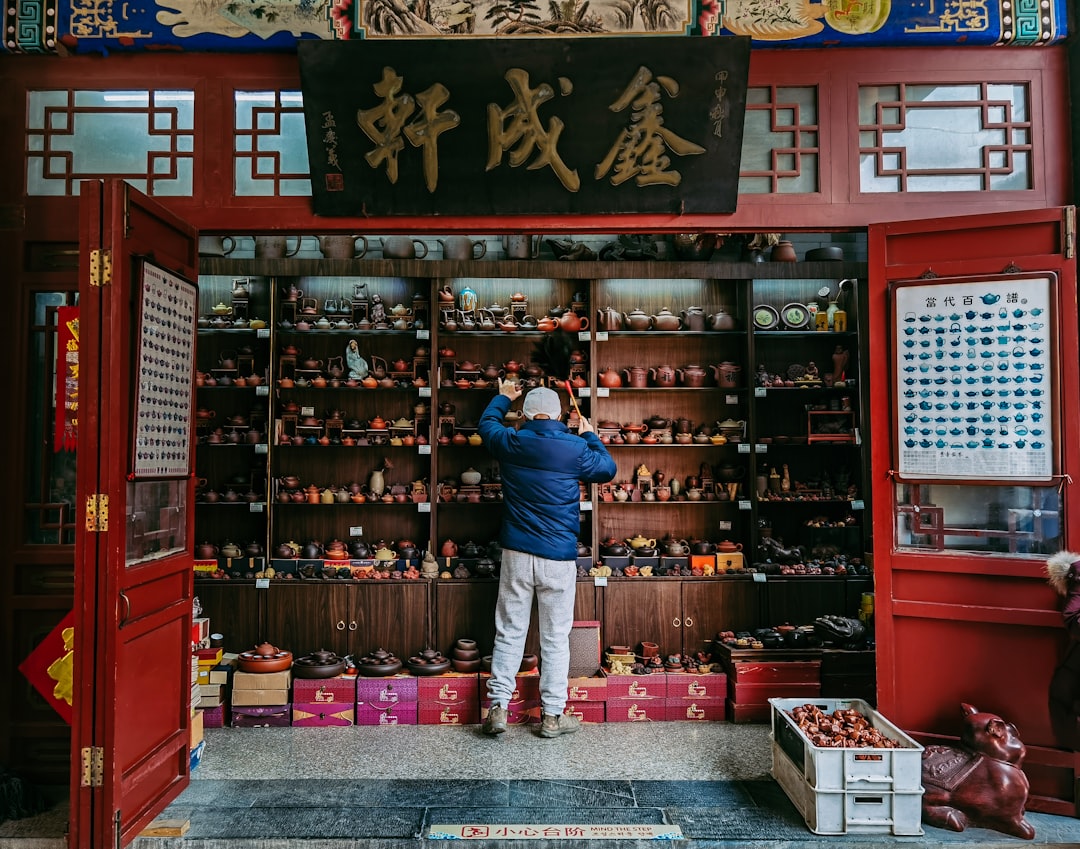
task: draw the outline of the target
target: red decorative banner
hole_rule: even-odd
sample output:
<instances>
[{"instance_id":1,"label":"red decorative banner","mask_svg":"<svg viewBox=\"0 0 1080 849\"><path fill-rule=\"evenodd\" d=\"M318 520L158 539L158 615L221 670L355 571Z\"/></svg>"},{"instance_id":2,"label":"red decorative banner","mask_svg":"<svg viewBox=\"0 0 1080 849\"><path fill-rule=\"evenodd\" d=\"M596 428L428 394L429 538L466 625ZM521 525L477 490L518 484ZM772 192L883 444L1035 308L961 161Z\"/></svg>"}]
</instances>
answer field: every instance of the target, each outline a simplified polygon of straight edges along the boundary
<instances>
[{"instance_id":1,"label":"red decorative banner","mask_svg":"<svg viewBox=\"0 0 1080 849\"><path fill-rule=\"evenodd\" d=\"M71 725L72 720L74 653L74 628L75 616L72 610L19 666L19 670L50 705Z\"/></svg>"},{"instance_id":2,"label":"red decorative banner","mask_svg":"<svg viewBox=\"0 0 1080 849\"><path fill-rule=\"evenodd\" d=\"M79 307L75 306L58 307L58 357L56 373L56 405L54 451L75 451L77 445L78 421L79 333Z\"/></svg>"}]
</instances>

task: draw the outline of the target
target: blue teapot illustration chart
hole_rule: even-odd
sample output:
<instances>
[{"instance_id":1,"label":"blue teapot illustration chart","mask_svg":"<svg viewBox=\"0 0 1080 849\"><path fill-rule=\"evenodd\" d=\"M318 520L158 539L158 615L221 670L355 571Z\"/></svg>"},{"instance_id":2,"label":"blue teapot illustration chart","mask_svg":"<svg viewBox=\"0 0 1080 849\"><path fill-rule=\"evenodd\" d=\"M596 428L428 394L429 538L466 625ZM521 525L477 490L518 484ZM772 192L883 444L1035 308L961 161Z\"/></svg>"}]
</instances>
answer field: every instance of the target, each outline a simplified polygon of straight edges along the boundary
<instances>
[{"instance_id":1,"label":"blue teapot illustration chart","mask_svg":"<svg viewBox=\"0 0 1080 849\"><path fill-rule=\"evenodd\" d=\"M1047 336L1051 304L1050 278L1016 279L937 281L899 286L894 295L895 390L900 473L912 477L1049 479L1052 474L1051 402L1045 388L1053 371Z\"/></svg>"}]
</instances>

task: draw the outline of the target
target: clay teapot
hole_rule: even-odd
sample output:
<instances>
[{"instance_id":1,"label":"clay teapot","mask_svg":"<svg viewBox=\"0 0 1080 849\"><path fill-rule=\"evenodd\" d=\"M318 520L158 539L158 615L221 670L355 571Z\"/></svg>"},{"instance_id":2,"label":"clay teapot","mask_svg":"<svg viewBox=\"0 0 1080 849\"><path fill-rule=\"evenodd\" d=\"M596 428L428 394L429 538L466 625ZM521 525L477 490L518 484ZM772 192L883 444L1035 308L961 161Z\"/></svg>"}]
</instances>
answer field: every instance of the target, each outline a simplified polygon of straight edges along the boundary
<instances>
[{"instance_id":1,"label":"clay teapot","mask_svg":"<svg viewBox=\"0 0 1080 849\"><path fill-rule=\"evenodd\" d=\"M633 366L623 370L622 374L627 386L633 388L646 388L649 374L647 368L640 366Z\"/></svg>"},{"instance_id":2,"label":"clay teapot","mask_svg":"<svg viewBox=\"0 0 1080 849\"><path fill-rule=\"evenodd\" d=\"M645 538L642 534L637 534L635 537L626 539L626 543L636 550L644 548L655 549L656 545L656 540L653 538Z\"/></svg>"},{"instance_id":3,"label":"clay teapot","mask_svg":"<svg viewBox=\"0 0 1080 849\"><path fill-rule=\"evenodd\" d=\"M710 555L716 553L716 545L710 541L704 540L692 540L690 544L691 553L701 555Z\"/></svg>"},{"instance_id":4,"label":"clay teapot","mask_svg":"<svg viewBox=\"0 0 1080 849\"><path fill-rule=\"evenodd\" d=\"M649 377L655 386L660 387L671 387L675 386L677 377L676 370L673 366L665 364L657 367L650 367L648 371Z\"/></svg>"},{"instance_id":5,"label":"clay teapot","mask_svg":"<svg viewBox=\"0 0 1080 849\"><path fill-rule=\"evenodd\" d=\"M318 542L313 540L304 545L300 550L300 556L305 559L320 559L323 554L323 548Z\"/></svg>"},{"instance_id":6,"label":"clay teapot","mask_svg":"<svg viewBox=\"0 0 1080 849\"><path fill-rule=\"evenodd\" d=\"M690 545L684 540L667 539L662 542L662 549L665 554L669 556L688 556L691 552Z\"/></svg>"},{"instance_id":7,"label":"clay teapot","mask_svg":"<svg viewBox=\"0 0 1080 849\"><path fill-rule=\"evenodd\" d=\"M589 328L589 321L587 317L582 317L571 310L566 310L558 320L559 327L564 331L572 333L576 333Z\"/></svg>"},{"instance_id":8,"label":"clay teapot","mask_svg":"<svg viewBox=\"0 0 1080 849\"><path fill-rule=\"evenodd\" d=\"M716 547L717 552L724 553L729 553L739 551L741 551L743 547L741 543L736 543L729 540L723 540Z\"/></svg>"},{"instance_id":9,"label":"clay teapot","mask_svg":"<svg viewBox=\"0 0 1080 849\"><path fill-rule=\"evenodd\" d=\"M537 329L545 332L549 332L553 331L560 326L558 320L549 316L543 316L537 322Z\"/></svg>"},{"instance_id":10,"label":"clay teapot","mask_svg":"<svg viewBox=\"0 0 1080 849\"><path fill-rule=\"evenodd\" d=\"M298 477L290 475L280 477L278 480L281 486L287 489L296 489L299 485L300 481Z\"/></svg>"},{"instance_id":11,"label":"clay teapot","mask_svg":"<svg viewBox=\"0 0 1080 849\"><path fill-rule=\"evenodd\" d=\"M692 306L680 312L682 325L685 329L692 332L699 332L705 330L706 317L703 308L696 306Z\"/></svg>"},{"instance_id":12,"label":"clay teapot","mask_svg":"<svg viewBox=\"0 0 1080 849\"><path fill-rule=\"evenodd\" d=\"M442 544L440 550L441 557L455 557L458 553L458 546L452 539L448 538Z\"/></svg>"},{"instance_id":13,"label":"clay teapot","mask_svg":"<svg viewBox=\"0 0 1080 849\"><path fill-rule=\"evenodd\" d=\"M716 469L716 475L717 479L723 482L734 482L742 479L745 473L745 468L728 462L723 462Z\"/></svg>"},{"instance_id":14,"label":"clay teapot","mask_svg":"<svg viewBox=\"0 0 1080 849\"><path fill-rule=\"evenodd\" d=\"M599 386L607 388L617 388L622 386L622 379L619 373L613 368L609 366L603 371L599 373L598 378Z\"/></svg>"},{"instance_id":15,"label":"clay teapot","mask_svg":"<svg viewBox=\"0 0 1080 849\"><path fill-rule=\"evenodd\" d=\"M609 305L608 307L597 310L597 326L599 330L608 331L619 331L622 327L622 322L623 318L621 313Z\"/></svg>"},{"instance_id":16,"label":"clay teapot","mask_svg":"<svg viewBox=\"0 0 1080 849\"><path fill-rule=\"evenodd\" d=\"M736 388L739 386L741 373L741 366L729 361L724 361L717 365L711 367L713 372L714 378L718 386L725 388Z\"/></svg>"},{"instance_id":17,"label":"clay teapot","mask_svg":"<svg viewBox=\"0 0 1080 849\"><path fill-rule=\"evenodd\" d=\"M201 560L206 560L215 559L218 555L220 550L219 547L209 542L204 542L195 546L195 558Z\"/></svg>"},{"instance_id":18,"label":"clay teapot","mask_svg":"<svg viewBox=\"0 0 1080 849\"><path fill-rule=\"evenodd\" d=\"M680 369L676 369L679 381L684 387L700 387L704 385L707 372L701 365L688 365Z\"/></svg>"},{"instance_id":19,"label":"clay teapot","mask_svg":"<svg viewBox=\"0 0 1080 849\"><path fill-rule=\"evenodd\" d=\"M242 549L236 544L230 541L226 541L221 548L221 555L228 558L240 558L243 554Z\"/></svg>"},{"instance_id":20,"label":"clay teapot","mask_svg":"<svg viewBox=\"0 0 1080 849\"><path fill-rule=\"evenodd\" d=\"M709 328L714 331L722 331L733 330L736 326L736 322L733 316L728 313L721 307L719 311L709 316L708 321Z\"/></svg>"},{"instance_id":21,"label":"clay teapot","mask_svg":"<svg viewBox=\"0 0 1080 849\"><path fill-rule=\"evenodd\" d=\"M652 325L652 318L640 309L635 309L628 313L623 313L623 322L626 329L634 331L640 331L649 330Z\"/></svg>"},{"instance_id":22,"label":"clay teapot","mask_svg":"<svg viewBox=\"0 0 1080 849\"><path fill-rule=\"evenodd\" d=\"M666 307L661 309L658 313L651 317L651 321L653 329L661 331L671 331L680 329L682 322L679 316L673 313Z\"/></svg>"}]
</instances>

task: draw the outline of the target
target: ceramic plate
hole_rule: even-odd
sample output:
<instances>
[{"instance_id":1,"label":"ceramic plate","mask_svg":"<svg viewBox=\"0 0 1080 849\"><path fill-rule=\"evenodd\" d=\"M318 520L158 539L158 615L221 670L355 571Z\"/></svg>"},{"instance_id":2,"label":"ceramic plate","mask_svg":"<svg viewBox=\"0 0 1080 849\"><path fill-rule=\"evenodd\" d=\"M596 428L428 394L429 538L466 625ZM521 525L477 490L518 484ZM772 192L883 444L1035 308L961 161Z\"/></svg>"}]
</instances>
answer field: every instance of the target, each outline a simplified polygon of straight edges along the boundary
<instances>
[{"instance_id":1,"label":"ceramic plate","mask_svg":"<svg viewBox=\"0 0 1080 849\"><path fill-rule=\"evenodd\" d=\"M780 317L776 309L768 305L761 304L753 307L753 322L756 329L764 330L771 329L777 326L780 320Z\"/></svg>"},{"instance_id":2,"label":"ceramic plate","mask_svg":"<svg viewBox=\"0 0 1080 849\"><path fill-rule=\"evenodd\" d=\"M810 321L809 311L805 305L797 303L789 303L783 307L780 312L780 316L786 328L791 329L801 329L806 327Z\"/></svg>"}]
</instances>

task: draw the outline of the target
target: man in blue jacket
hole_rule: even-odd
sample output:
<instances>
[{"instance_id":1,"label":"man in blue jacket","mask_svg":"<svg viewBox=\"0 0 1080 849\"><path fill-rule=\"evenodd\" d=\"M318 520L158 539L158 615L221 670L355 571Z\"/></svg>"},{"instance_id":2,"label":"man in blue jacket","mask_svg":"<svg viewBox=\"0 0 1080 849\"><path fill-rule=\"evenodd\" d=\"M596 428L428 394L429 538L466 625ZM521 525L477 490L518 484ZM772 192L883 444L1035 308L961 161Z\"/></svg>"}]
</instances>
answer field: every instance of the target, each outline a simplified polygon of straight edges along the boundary
<instances>
[{"instance_id":1,"label":"man in blue jacket","mask_svg":"<svg viewBox=\"0 0 1080 849\"><path fill-rule=\"evenodd\" d=\"M503 496L503 519L500 541L503 550L495 621L496 631L488 690L491 706L481 730L488 735L502 734L507 728L507 711L523 654L534 595L537 601L542 659L540 681L543 716L538 735L549 738L575 732L580 726L579 718L563 714L567 696L569 660L569 635L572 627L576 585L576 562L580 515L579 481L600 483L613 479L617 466L583 415L578 435L571 434L560 420L562 409L558 394L547 388L534 388L525 396L522 411L526 421L517 429L505 426L504 417L512 402L523 393L516 382L501 381L499 393L486 407L478 425L485 447L499 461Z\"/></svg>"}]
</instances>

